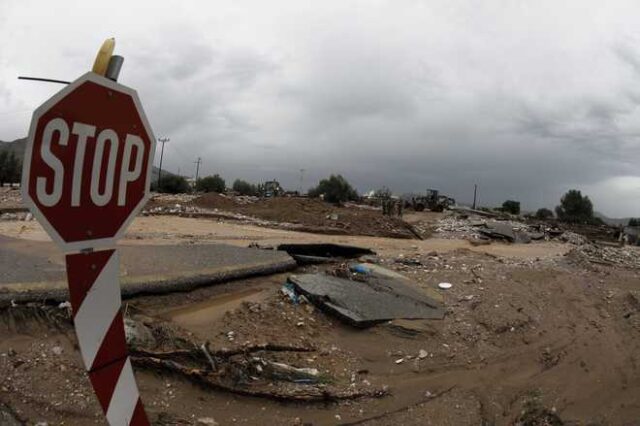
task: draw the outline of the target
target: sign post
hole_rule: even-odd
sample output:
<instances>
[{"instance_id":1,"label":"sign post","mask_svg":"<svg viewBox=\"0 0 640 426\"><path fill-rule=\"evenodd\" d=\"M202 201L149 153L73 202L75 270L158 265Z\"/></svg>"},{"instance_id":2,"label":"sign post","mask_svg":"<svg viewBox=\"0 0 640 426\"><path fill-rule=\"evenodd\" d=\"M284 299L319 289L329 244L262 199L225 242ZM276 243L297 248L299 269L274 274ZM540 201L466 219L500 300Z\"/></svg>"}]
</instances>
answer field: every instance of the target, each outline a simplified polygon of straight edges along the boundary
<instances>
[{"instance_id":1,"label":"sign post","mask_svg":"<svg viewBox=\"0 0 640 426\"><path fill-rule=\"evenodd\" d=\"M70 299L76 333L83 361L95 392L110 425L149 425L148 420L139 396L126 345L119 282L119 258L115 244L148 199L155 144L155 139L135 91L95 72L89 72L74 81L34 111L27 142L22 179L22 195L25 202L47 232L66 254L66 264Z\"/></svg>"}]
</instances>

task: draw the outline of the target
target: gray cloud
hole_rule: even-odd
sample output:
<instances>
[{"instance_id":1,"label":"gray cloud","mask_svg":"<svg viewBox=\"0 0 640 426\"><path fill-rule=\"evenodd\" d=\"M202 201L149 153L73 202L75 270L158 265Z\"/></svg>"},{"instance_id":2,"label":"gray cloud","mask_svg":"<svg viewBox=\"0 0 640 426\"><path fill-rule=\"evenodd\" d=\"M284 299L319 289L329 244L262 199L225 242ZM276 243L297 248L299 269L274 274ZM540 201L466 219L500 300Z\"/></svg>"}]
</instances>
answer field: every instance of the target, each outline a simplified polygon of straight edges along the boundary
<instances>
[{"instance_id":1,"label":"gray cloud","mask_svg":"<svg viewBox=\"0 0 640 426\"><path fill-rule=\"evenodd\" d=\"M629 0L624 8L605 7L600 3L543 1L519 6L496 2L419 2L324 2L312 5L294 1L241 3L233 2L198 3L176 2L162 6L151 2L93 5L81 1L50 6L15 0L3 3L6 20L0 27L0 81L0 140L24 136L29 117L12 114L15 110L35 107L56 90L15 82L18 72L70 78L85 71L101 39L115 34L118 42L117 52L126 56L122 82L138 89L157 136L171 136L163 161L172 170L193 175L195 158L203 157L202 173L221 173L229 180L240 178L259 180L277 178L290 188L300 187L300 168L305 169L304 189L330 173L342 173L362 191L385 185L400 193L437 187L463 201L470 201L474 183L479 183L482 202L492 206L510 198L521 200L525 208L553 207L565 190L575 187L589 192L598 209L610 215L640 215L638 158L640 151L640 46L635 36L640 6ZM53 22L50 17L59 8L74 11ZM3 112L14 118L2 122Z\"/></svg>"}]
</instances>

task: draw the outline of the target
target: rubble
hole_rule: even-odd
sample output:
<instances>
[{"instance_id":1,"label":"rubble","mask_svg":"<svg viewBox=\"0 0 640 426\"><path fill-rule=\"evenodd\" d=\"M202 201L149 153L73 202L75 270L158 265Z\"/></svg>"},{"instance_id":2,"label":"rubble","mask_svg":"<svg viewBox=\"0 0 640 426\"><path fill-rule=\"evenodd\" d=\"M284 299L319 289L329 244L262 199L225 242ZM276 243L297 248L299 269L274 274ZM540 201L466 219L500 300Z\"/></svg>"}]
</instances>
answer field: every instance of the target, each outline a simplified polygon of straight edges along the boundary
<instances>
[{"instance_id":1,"label":"rubble","mask_svg":"<svg viewBox=\"0 0 640 426\"><path fill-rule=\"evenodd\" d=\"M435 229L434 237L448 239L466 239L473 245L481 245L488 244L493 238L513 243L528 243L532 241L547 240L556 240L575 245L587 244L588 239L572 231L563 231L553 227L538 225L531 225L511 220L496 221L495 219L489 220L479 216L458 215L450 215L439 220Z\"/></svg>"},{"instance_id":2,"label":"rubble","mask_svg":"<svg viewBox=\"0 0 640 426\"><path fill-rule=\"evenodd\" d=\"M150 328L143 323L129 318L125 318L124 323L125 335L127 344L142 347L153 347L156 345L156 341Z\"/></svg>"},{"instance_id":3,"label":"rubble","mask_svg":"<svg viewBox=\"0 0 640 426\"><path fill-rule=\"evenodd\" d=\"M0 221L29 221L33 220L33 216L30 212L22 211L18 211L16 212L5 212L0 214Z\"/></svg>"},{"instance_id":4,"label":"rubble","mask_svg":"<svg viewBox=\"0 0 640 426\"><path fill-rule=\"evenodd\" d=\"M615 266L633 269L640 269L640 249L636 247L628 247L630 246L618 247L606 246L595 244L583 244L578 246L566 255L577 262L586 261L591 263L611 266Z\"/></svg>"}]
</instances>

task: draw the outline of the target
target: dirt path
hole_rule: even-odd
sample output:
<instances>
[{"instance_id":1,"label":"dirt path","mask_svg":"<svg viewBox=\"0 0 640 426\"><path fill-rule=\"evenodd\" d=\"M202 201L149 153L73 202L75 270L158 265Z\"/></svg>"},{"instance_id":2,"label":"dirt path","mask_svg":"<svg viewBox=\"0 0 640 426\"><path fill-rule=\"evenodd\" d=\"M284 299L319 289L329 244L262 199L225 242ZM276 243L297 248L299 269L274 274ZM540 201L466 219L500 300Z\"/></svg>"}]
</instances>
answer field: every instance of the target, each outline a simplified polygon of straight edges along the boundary
<instances>
[{"instance_id":1,"label":"dirt path","mask_svg":"<svg viewBox=\"0 0 640 426\"><path fill-rule=\"evenodd\" d=\"M460 249L467 249L475 252L507 257L530 258L559 256L565 254L570 247L565 244L550 242L527 244L512 244L494 243L490 245L476 247L464 240L442 239L413 240L360 236L323 235L266 228L204 219L184 218L172 216L137 217L130 227L123 241L127 244L143 243L148 244L200 243L215 242L244 246L254 242L266 246L292 242L301 243L317 243L321 242L356 245L370 248L382 255L389 256L396 256L400 254L427 253L431 251L448 252ZM37 222L7 221L0 223L0 235L47 242L49 238Z\"/></svg>"}]
</instances>

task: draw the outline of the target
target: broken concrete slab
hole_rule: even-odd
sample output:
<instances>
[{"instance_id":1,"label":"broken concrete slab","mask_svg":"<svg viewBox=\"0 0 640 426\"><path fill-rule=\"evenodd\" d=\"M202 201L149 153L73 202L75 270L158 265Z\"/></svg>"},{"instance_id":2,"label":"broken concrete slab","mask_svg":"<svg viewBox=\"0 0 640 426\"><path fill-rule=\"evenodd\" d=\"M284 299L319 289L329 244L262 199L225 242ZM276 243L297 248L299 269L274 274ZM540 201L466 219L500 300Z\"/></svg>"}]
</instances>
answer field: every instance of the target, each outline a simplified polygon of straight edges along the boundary
<instances>
[{"instance_id":1,"label":"broken concrete slab","mask_svg":"<svg viewBox=\"0 0 640 426\"><path fill-rule=\"evenodd\" d=\"M511 224L498 222L491 222L486 224L486 228L478 228L478 232L488 237L496 239L502 239L509 242L516 243L530 243L531 239L527 233L514 230Z\"/></svg>"},{"instance_id":2,"label":"broken concrete slab","mask_svg":"<svg viewBox=\"0 0 640 426\"><path fill-rule=\"evenodd\" d=\"M201 286L264 274L287 271L296 267L296 262L284 252L249 249L221 244L195 244L193 245L141 245L119 246L121 264L120 268L122 296L125 298L144 293L164 293L174 291L186 291ZM22 240L0 237L0 288L0 306L14 302L43 301L61 302L69 299L63 255L51 242L42 242Z\"/></svg>"},{"instance_id":3,"label":"broken concrete slab","mask_svg":"<svg viewBox=\"0 0 640 426\"><path fill-rule=\"evenodd\" d=\"M398 318L411 319L442 319L444 315L444 309L441 302L435 299L419 289L412 287L408 279L373 273L369 275L363 275L364 281L356 281L323 274L313 274L293 275L289 277L289 282L295 286L296 290L319 308L335 315L344 321L358 327L367 327L382 322Z\"/></svg>"},{"instance_id":4,"label":"broken concrete slab","mask_svg":"<svg viewBox=\"0 0 640 426\"><path fill-rule=\"evenodd\" d=\"M349 265L349 269L355 272L369 274L375 277L382 278L388 278L398 280L403 280L405 284L413 288L415 285L409 278L393 270L388 269L376 264L366 263L355 263ZM430 287L422 288L419 291L424 294L438 304L442 304L444 299L441 293Z\"/></svg>"}]
</instances>

